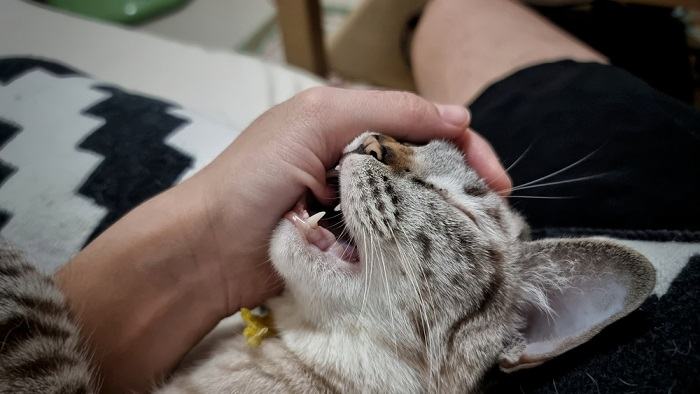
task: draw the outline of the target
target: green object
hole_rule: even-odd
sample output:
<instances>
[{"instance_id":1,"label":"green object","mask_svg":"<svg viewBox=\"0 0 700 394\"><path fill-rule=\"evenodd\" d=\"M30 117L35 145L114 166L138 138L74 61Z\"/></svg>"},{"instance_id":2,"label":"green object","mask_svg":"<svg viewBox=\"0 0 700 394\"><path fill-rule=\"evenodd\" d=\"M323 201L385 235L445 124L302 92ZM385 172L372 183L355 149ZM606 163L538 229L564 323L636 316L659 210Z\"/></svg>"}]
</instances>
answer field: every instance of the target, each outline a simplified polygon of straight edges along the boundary
<instances>
[{"instance_id":1,"label":"green object","mask_svg":"<svg viewBox=\"0 0 700 394\"><path fill-rule=\"evenodd\" d=\"M188 0L46 0L46 3L55 7L79 14L103 20L128 24L135 24L173 10L183 5Z\"/></svg>"}]
</instances>

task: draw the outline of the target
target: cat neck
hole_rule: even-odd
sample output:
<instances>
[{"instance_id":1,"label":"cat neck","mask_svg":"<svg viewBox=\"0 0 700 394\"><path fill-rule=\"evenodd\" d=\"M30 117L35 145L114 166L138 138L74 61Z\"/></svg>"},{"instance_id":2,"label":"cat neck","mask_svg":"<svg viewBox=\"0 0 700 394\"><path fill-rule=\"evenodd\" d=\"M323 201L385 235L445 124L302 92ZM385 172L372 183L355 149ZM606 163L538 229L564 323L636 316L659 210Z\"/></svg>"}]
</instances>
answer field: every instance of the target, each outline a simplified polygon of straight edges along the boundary
<instances>
[{"instance_id":1,"label":"cat neck","mask_svg":"<svg viewBox=\"0 0 700 394\"><path fill-rule=\"evenodd\" d=\"M355 387L359 391L386 392L388 386L397 392L408 393L422 391L420 372L406 360L397 356L397 349L388 341L357 322L338 323L330 327L325 327L317 322L313 322L303 316L294 300L290 297L284 295L268 301L267 305L273 314L280 339L289 350L306 363L325 375L333 377L341 387Z\"/></svg>"}]
</instances>

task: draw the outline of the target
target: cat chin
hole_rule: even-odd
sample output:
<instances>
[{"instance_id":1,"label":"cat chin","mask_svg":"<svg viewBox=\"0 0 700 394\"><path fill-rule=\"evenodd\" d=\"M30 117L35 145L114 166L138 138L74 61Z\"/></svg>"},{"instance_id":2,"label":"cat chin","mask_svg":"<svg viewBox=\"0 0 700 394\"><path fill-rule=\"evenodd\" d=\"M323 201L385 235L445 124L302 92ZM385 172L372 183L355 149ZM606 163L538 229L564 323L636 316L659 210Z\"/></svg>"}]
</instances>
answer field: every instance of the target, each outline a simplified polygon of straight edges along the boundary
<instances>
[{"instance_id":1,"label":"cat chin","mask_svg":"<svg viewBox=\"0 0 700 394\"><path fill-rule=\"evenodd\" d=\"M267 305L276 316L291 314L301 316L318 324L328 323L328 317L334 315L341 309L352 309L354 304L353 300L357 298L360 274L360 265L348 263L309 244L290 221L283 219L274 232L270 248L271 263L285 283L285 291L278 297L269 301Z\"/></svg>"}]
</instances>

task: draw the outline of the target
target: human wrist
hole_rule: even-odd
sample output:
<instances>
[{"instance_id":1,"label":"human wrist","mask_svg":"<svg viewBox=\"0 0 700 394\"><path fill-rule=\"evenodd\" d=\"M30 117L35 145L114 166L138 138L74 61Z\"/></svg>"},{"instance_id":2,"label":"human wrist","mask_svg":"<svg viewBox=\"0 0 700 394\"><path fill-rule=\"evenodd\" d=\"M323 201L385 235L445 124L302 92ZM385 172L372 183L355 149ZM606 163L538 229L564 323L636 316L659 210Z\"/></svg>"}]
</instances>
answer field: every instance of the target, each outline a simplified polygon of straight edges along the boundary
<instances>
[{"instance_id":1,"label":"human wrist","mask_svg":"<svg viewBox=\"0 0 700 394\"><path fill-rule=\"evenodd\" d=\"M174 188L142 204L112 226L91 243L55 275L56 282L63 291L73 312L89 342L103 378L106 391L142 390L152 383L152 379L166 375L187 351L218 322L224 313L224 295L218 291L222 287L213 281L217 274L210 271L205 263L191 259L194 228L201 228L201 214L196 205L186 198L193 198L186 188Z\"/></svg>"},{"instance_id":2,"label":"human wrist","mask_svg":"<svg viewBox=\"0 0 700 394\"><path fill-rule=\"evenodd\" d=\"M268 258L268 241L274 227L282 216L282 212L276 213L265 203L266 199L259 189L249 186L258 183L261 177L265 177L265 171L251 171L251 162L241 162L236 155L230 155L206 167L182 185L198 196L201 220L205 222L197 234L203 241L196 243L199 247L196 253L202 260L206 260L226 289L226 313L231 314L243 307L251 307L259 305L281 291L282 285Z\"/></svg>"},{"instance_id":3,"label":"human wrist","mask_svg":"<svg viewBox=\"0 0 700 394\"><path fill-rule=\"evenodd\" d=\"M183 183L161 194L143 205L144 215L151 212L160 217L161 222L155 225L152 242L169 246L161 249L163 253L148 269L152 271L164 273L174 279L179 279L184 288L198 294L198 298L208 298L207 313L223 319L228 313L226 296L228 292L222 279L221 266L219 262L222 258L220 251L212 245L213 232L210 205L206 197L206 187L195 182L183 182ZM162 286L171 285L167 281L163 281Z\"/></svg>"}]
</instances>

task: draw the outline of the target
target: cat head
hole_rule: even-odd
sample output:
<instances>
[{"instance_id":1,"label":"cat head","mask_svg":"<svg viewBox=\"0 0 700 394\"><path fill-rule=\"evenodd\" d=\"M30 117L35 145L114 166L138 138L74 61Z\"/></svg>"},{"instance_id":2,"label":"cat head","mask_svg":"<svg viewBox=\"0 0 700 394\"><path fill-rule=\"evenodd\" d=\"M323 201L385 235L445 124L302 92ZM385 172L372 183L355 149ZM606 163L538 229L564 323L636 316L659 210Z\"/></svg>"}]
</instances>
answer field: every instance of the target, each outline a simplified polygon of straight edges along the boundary
<instances>
[{"instance_id":1,"label":"cat head","mask_svg":"<svg viewBox=\"0 0 700 394\"><path fill-rule=\"evenodd\" d=\"M538 365L588 340L606 326L637 308L650 293L655 283L655 271L644 257L622 246L598 239L570 239L530 241L526 222L467 165L461 151L447 141L434 141L422 146L404 144L381 134L366 132L347 145L337 170L339 206L320 220L315 208L301 201L279 225L271 243L272 262L286 282L285 299L294 306L295 317L318 330L354 330L379 350L394 354L411 372L420 389L434 389L443 383L452 388L474 389L485 372L495 364L507 371Z\"/></svg>"}]
</instances>

